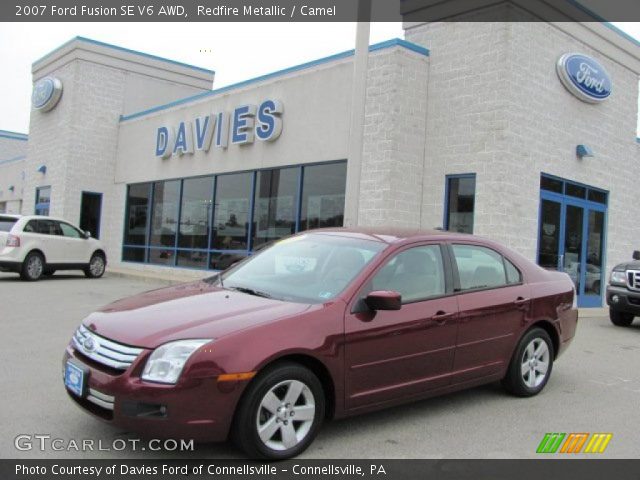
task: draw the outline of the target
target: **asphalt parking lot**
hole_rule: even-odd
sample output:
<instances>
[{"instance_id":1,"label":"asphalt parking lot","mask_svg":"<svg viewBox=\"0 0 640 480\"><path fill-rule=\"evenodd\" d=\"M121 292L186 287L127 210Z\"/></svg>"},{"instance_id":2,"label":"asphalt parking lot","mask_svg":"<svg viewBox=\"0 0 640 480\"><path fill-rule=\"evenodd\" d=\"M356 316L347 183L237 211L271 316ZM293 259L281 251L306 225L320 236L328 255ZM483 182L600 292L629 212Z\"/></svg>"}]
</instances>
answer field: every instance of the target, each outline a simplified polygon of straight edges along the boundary
<instances>
[{"instance_id":1,"label":"asphalt parking lot","mask_svg":"<svg viewBox=\"0 0 640 480\"><path fill-rule=\"evenodd\" d=\"M577 335L570 349L558 360L546 389L536 398L522 399L507 396L498 385L490 385L393 409L327 424L304 458L532 458L545 432L610 432L614 435L602 458L639 458L638 429L640 421L640 319L629 329L614 327L606 317L580 319ZM44 434L64 441L90 439L111 446L114 439L139 438L134 434L120 431L83 413L68 399L61 378L61 358L66 344L82 318L98 307L118 298L165 285L159 282L107 275L101 280L87 280L81 275L59 275L34 283L21 282L16 275L0 274L0 354L2 377L2 394L0 398L0 457L5 458L191 458L242 458L242 454L227 444L198 444L193 452L110 451L77 452L73 450L21 451L14 447L15 436Z\"/></svg>"}]
</instances>

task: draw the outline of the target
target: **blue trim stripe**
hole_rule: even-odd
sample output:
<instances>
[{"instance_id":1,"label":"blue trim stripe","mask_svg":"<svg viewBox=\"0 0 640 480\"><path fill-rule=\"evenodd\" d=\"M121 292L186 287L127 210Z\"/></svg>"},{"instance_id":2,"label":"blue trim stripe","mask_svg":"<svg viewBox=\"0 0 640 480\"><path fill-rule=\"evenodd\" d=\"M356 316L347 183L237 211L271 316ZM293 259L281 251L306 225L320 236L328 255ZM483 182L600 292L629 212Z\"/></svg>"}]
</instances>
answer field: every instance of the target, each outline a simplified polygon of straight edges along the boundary
<instances>
[{"instance_id":1,"label":"blue trim stripe","mask_svg":"<svg viewBox=\"0 0 640 480\"><path fill-rule=\"evenodd\" d=\"M0 137L5 138L13 139L16 140L27 141L28 139L28 135L26 134L15 132L3 130L0 130Z\"/></svg>"},{"instance_id":2,"label":"blue trim stripe","mask_svg":"<svg viewBox=\"0 0 640 480\"><path fill-rule=\"evenodd\" d=\"M189 64L150 54L95 40L80 36L76 36L32 63L35 65L75 41L78 41L117 50L122 52L129 53L151 59L160 61L210 74L216 73L212 70L211 70Z\"/></svg>"},{"instance_id":3,"label":"blue trim stripe","mask_svg":"<svg viewBox=\"0 0 640 480\"><path fill-rule=\"evenodd\" d=\"M10 163L15 162L26 159L26 155L20 155L18 156L6 159L0 160L0 165L2 165Z\"/></svg>"},{"instance_id":4,"label":"blue trim stripe","mask_svg":"<svg viewBox=\"0 0 640 480\"><path fill-rule=\"evenodd\" d=\"M302 71L320 65L351 57L356 53L354 49L346 51L277 71L256 77L213 90L207 91L145 110L127 115L120 115L121 122L144 116L176 106L192 102L202 98L217 95L255 83L282 76L287 74ZM429 50L416 44L397 38L369 46L369 51L372 52L394 47L401 47L417 53L424 56L429 56Z\"/></svg>"}]
</instances>

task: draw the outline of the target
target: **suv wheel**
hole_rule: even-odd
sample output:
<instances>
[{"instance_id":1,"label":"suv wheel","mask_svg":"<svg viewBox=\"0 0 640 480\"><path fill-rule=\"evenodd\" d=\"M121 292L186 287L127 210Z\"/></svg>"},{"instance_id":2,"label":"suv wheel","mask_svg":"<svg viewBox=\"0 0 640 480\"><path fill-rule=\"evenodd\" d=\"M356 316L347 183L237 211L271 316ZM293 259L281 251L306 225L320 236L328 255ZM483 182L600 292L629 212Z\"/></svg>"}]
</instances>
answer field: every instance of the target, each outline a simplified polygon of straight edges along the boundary
<instances>
[{"instance_id":1,"label":"suv wheel","mask_svg":"<svg viewBox=\"0 0 640 480\"><path fill-rule=\"evenodd\" d=\"M45 264L43 256L37 252L30 252L26 257L23 263L22 268L20 274L22 280L27 281L36 281L40 279L44 272Z\"/></svg>"},{"instance_id":2,"label":"suv wheel","mask_svg":"<svg viewBox=\"0 0 640 480\"><path fill-rule=\"evenodd\" d=\"M94 253L91 258L88 266L84 270L85 276L89 278L99 278L103 276L106 267L106 263L103 255L99 253Z\"/></svg>"},{"instance_id":3,"label":"suv wheel","mask_svg":"<svg viewBox=\"0 0 640 480\"><path fill-rule=\"evenodd\" d=\"M235 443L253 458L281 460L293 457L304 451L311 443L320 429L325 413L325 400L323 388L317 377L309 370L295 363L281 363L260 374L249 386L239 406L232 433Z\"/></svg>"},{"instance_id":4,"label":"suv wheel","mask_svg":"<svg viewBox=\"0 0 640 480\"><path fill-rule=\"evenodd\" d=\"M634 319L634 315L628 313L617 311L610 309L609 312L609 316L611 321L615 326L626 327L630 326Z\"/></svg>"},{"instance_id":5,"label":"suv wheel","mask_svg":"<svg viewBox=\"0 0 640 480\"><path fill-rule=\"evenodd\" d=\"M505 389L516 396L526 397L538 394L545 386L550 376L552 370L554 354L553 344L548 333L543 328L533 328L525 334L520 341L511 361L507 374L502 382Z\"/></svg>"}]
</instances>

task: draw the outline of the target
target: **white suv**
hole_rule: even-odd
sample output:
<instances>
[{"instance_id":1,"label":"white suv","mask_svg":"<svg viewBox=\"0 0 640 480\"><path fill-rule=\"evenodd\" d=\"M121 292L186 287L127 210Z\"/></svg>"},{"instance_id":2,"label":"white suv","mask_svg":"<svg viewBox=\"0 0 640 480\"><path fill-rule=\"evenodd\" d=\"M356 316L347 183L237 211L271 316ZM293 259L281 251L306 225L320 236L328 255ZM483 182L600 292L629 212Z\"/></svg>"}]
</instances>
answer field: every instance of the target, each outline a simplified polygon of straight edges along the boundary
<instances>
[{"instance_id":1,"label":"white suv","mask_svg":"<svg viewBox=\"0 0 640 480\"><path fill-rule=\"evenodd\" d=\"M51 275L57 270L82 270L88 278L99 278L104 274L106 263L106 255L102 243L91 237L89 233L83 231L62 219L42 216L24 216L0 214L0 271L18 272L23 280L36 281L43 275Z\"/></svg>"}]
</instances>

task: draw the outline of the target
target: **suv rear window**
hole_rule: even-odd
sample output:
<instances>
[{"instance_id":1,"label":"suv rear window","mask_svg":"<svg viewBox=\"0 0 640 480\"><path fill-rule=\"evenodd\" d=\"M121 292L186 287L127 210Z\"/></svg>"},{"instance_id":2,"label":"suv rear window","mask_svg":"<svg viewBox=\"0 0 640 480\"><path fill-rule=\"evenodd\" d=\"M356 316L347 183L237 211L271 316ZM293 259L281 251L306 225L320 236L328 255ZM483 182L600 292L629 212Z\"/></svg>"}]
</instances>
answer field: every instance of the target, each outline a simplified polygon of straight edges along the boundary
<instances>
[{"instance_id":1,"label":"suv rear window","mask_svg":"<svg viewBox=\"0 0 640 480\"><path fill-rule=\"evenodd\" d=\"M0 231L7 232L9 232L17 221L17 219L12 217L0 216Z\"/></svg>"}]
</instances>

